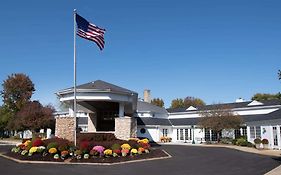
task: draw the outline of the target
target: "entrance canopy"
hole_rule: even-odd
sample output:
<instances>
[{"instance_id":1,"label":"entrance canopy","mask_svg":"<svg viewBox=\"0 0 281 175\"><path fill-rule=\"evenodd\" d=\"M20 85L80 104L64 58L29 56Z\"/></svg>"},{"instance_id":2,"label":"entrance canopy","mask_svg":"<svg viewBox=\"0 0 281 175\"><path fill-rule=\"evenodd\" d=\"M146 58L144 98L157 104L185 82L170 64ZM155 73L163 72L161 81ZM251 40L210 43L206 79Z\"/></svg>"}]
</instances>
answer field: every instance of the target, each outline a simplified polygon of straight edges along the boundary
<instances>
[{"instance_id":1,"label":"entrance canopy","mask_svg":"<svg viewBox=\"0 0 281 175\"><path fill-rule=\"evenodd\" d=\"M82 111L89 113L88 128L88 132L105 131L115 131L115 119L123 116L133 117L136 111L137 105L138 94L132 91L109 83L100 80L96 80L98 81L91 82L77 86L76 89L76 96L78 109L83 109ZM73 108L74 92L73 87L66 89L62 90L56 93L61 101L67 103L70 107L69 112L70 116L73 116ZM78 111L81 112L81 110Z\"/></svg>"},{"instance_id":2,"label":"entrance canopy","mask_svg":"<svg viewBox=\"0 0 281 175\"><path fill-rule=\"evenodd\" d=\"M107 108L105 102L113 102L115 105L111 104L109 105L114 107L117 103L118 109L118 116L123 118L124 114L128 116L132 116L136 110L137 104L138 94L135 92L115 85L105 82L101 80L97 80L95 81L80 85L76 87L76 95L77 103L81 106L85 107L89 110L94 112L96 108ZM73 104L74 96L73 87L69 88L59 91L57 94L62 102L67 102L65 103Z\"/></svg>"}]
</instances>

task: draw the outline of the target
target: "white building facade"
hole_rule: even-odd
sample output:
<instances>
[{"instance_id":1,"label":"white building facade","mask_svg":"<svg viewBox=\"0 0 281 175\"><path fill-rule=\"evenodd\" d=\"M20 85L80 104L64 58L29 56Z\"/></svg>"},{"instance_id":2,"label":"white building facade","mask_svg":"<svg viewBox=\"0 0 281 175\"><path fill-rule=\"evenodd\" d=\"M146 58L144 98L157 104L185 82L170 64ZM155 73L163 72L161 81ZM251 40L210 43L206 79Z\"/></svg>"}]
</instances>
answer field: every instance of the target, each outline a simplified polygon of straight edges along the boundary
<instances>
[{"instance_id":1,"label":"white building facade","mask_svg":"<svg viewBox=\"0 0 281 175\"><path fill-rule=\"evenodd\" d=\"M198 125L201 116L199 112L214 109L215 107L226 106L232 111L234 115L240 115L244 122L240 129L232 130L225 130L221 133L221 137L236 138L243 136L247 137L247 140L253 143L255 138L265 139L269 139L269 147L272 149L281 149L281 100L257 101L249 101L245 102L240 100L233 103L210 105L203 106L198 108L191 106L187 108L166 109L151 104L150 91L145 89L144 96L144 100L138 100L138 93L97 79L96 81L77 86L78 118L77 122L81 132L111 132L122 138L132 137L134 136L147 138L152 141L159 142L162 137L170 137L173 142L183 142L197 144L207 142L212 142L217 141L217 134L211 130L202 128ZM59 125L56 136L70 133L58 130L64 125L64 121L74 122L67 118L73 116L73 107L70 107L68 112L62 113L57 113L56 119L62 119ZM74 97L72 88L68 88L57 93L60 101L72 104ZM68 129L74 132L73 128Z\"/></svg>"}]
</instances>

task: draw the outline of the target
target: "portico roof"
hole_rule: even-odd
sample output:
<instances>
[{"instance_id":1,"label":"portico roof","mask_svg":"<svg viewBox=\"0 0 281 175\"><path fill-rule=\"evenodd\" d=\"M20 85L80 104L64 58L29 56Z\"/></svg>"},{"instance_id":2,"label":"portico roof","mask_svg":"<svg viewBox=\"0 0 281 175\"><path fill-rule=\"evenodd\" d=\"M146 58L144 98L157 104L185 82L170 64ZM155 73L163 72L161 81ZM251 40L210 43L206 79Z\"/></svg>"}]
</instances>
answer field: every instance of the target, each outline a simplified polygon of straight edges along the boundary
<instances>
[{"instance_id":1,"label":"portico roof","mask_svg":"<svg viewBox=\"0 0 281 175\"><path fill-rule=\"evenodd\" d=\"M122 94L137 94L136 92L120 87L104 81L100 80L96 80L96 81L91 82L80 85L79 84L76 88L77 92L108 92ZM73 93L73 87L65 89L64 89L58 92L57 91L57 95L61 95L71 93Z\"/></svg>"}]
</instances>

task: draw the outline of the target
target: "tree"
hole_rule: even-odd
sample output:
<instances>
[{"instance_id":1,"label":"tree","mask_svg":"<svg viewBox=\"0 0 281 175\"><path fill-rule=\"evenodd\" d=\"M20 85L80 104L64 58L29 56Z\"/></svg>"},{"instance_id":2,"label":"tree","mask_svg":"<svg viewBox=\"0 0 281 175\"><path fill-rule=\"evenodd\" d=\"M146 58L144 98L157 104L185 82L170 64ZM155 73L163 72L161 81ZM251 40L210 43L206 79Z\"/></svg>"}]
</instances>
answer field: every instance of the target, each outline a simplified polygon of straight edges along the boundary
<instances>
[{"instance_id":1,"label":"tree","mask_svg":"<svg viewBox=\"0 0 281 175\"><path fill-rule=\"evenodd\" d=\"M278 77L280 81L281 79L281 70L278 71Z\"/></svg>"},{"instance_id":2,"label":"tree","mask_svg":"<svg viewBox=\"0 0 281 175\"><path fill-rule=\"evenodd\" d=\"M184 100L180 98L178 98L173 100L172 100L171 104L171 108L181 108L185 107L184 102Z\"/></svg>"},{"instance_id":3,"label":"tree","mask_svg":"<svg viewBox=\"0 0 281 175\"><path fill-rule=\"evenodd\" d=\"M151 104L153 104L160 107L164 107L164 103L163 99L159 98L155 98L151 100Z\"/></svg>"},{"instance_id":4,"label":"tree","mask_svg":"<svg viewBox=\"0 0 281 175\"><path fill-rule=\"evenodd\" d=\"M227 106L215 105L214 105L213 109L206 110L201 112L200 114L202 118L200 118L200 120L198 124L199 125L204 128L209 129L211 129L217 133L217 136L219 142L220 140L220 135L219 133L224 129L239 129L243 122L242 118L238 115L234 115L231 110Z\"/></svg>"},{"instance_id":5,"label":"tree","mask_svg":"<svg viewBox=\"0 0 281 175\"><path fill-rule=\"evenodd\" d=\"M202 99L189 96L185 98L184 101L184 106L188 108L188 107L192 106L195 107L202 106L206 105L204 101Z\"/></svg>"},{"instance_id":6,"label":"tree","mask_svg":"<svg viewBox=\"0 0 281 175\"><path fill-rule=\"evenodd\" d=\"M10 113L10 112L7 108L6 106L1 106L0 109L0 137L3 137L4 135L4 131L7 130L7 126L9 122L12 117L12 113Z\"/></svg>"},{"instance_id":7,"label":"tree","mask_svg":"<svg viewBox=\"0 0 281 175\"><path fill-rule=\"evenodd\" d=\"M54 108L50 106L42 106L38 101L34 101L26 104L16 115L15 123L17 126L17 130L31 130L37 132L38 132L39 129L45 129L51 127L52 127L54 120L53 116Z\"/></svg>"},{"instance_id":8,"label":"tree","mask_svg":"<svg viewBox=\"0 0 281 175\"><path fill-rule=\"evenodd\" d=\"M254 100L260 101L265 100L280 99L281 99L281 97L280 93L275 94L263 93L256 93L256 95L255 93L251 99Z\"/></svg>"},{"instance_id":9,"label":"tree","mask_svg":"<svg viewBox=\"0 0 281 175\"><path fill-rule=\"evenodd\" d=\"M35 90L34 85L28 76L24 74L20 73L16 74L13 74L8 76L8 77L3 83L3 89L1 92L1 96L2 94L4 105L11 111L9 112L15 113L19 111L27 102L29 102L32 95Z\"/></svg>"}]
</instances>

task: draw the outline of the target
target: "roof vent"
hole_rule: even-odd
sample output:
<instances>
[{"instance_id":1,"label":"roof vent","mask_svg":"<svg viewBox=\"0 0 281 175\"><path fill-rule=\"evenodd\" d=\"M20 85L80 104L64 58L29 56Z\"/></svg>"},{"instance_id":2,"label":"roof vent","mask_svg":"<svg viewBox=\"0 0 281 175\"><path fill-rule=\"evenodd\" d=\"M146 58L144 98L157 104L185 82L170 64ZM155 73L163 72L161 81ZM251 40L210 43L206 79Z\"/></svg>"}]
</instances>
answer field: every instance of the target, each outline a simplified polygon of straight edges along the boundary
<instances>
[{"instance_id":1,"label":"roof vent","mask_svg":"<svg viewBox=\"0 0 281 175\"><path fill-rule=\"evenodd\" d=\"M247 105L248 106L253 106L262 105L264 104L258 101L254 100L252 102Z\"/></svg>"},{"instance_id":2,"label":"roof vent","mask_svg":"<svg viewBox=\"0 0 281 175\"><path fill-rule=\"evenodd\" d=\"M240 103L245 101L244 100L243 98L239 98L235 100L236 103Z\"/></svg>"}]
</instances>

